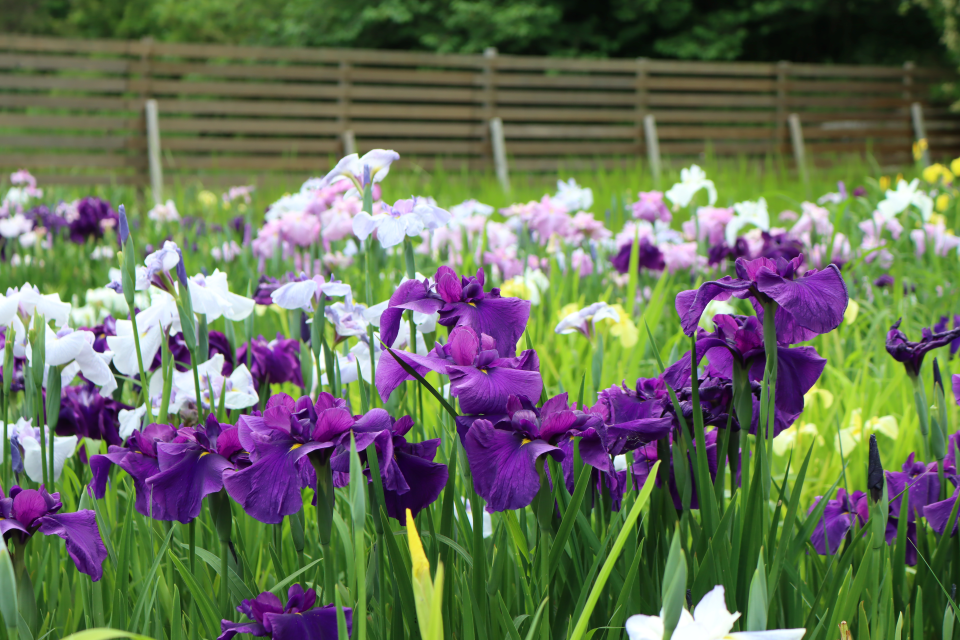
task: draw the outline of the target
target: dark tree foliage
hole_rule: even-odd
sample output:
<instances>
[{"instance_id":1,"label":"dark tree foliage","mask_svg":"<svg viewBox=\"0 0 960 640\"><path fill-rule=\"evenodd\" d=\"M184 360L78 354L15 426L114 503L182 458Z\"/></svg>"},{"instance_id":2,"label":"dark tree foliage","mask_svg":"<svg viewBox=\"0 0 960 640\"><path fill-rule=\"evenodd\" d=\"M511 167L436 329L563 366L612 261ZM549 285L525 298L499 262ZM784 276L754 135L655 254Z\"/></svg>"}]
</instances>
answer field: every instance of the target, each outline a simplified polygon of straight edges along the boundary
<instances>
[{"instance_id":1,"label":"dark tree foliage","mask_svg":"<svg viewBox=\"0 0 960 640\"><path fill-rule=\"evenodd\" d=\"M943 64L948 58L940 40L942 32L921 6L889 0L286 0L0 0L0 31L102 38L136 38L151 36L159 40L213 42L300 46L332 46L475 53L493 45L503 53L568 56L621 57L645 56L662 58L896 64L912 59L919 64Z\"/></svg>"}]
</instances>

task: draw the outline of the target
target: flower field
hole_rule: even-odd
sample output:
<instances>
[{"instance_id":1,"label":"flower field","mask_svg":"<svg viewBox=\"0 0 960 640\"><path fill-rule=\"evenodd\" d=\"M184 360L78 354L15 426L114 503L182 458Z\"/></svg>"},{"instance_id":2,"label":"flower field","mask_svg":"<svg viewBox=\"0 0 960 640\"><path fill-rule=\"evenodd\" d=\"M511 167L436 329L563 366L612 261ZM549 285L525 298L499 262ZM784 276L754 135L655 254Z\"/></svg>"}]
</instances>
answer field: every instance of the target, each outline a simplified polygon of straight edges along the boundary
<instances>
[{"instance_id":1,"label":"flower field","mask_svg":"<svg viewBox=\"0 0 960 640\"><path fill-rule=\"evenodd\" d=\"M960 236L960 161L892 171L854 162L815 172L811 185L801 185L770 164L696 164L668 173L659 191L639 169L565 173L558 182L515 179L513 195L503 194L492 176L434 174L387 149L341 158L327 174L287 187L177 185L170 199L153 207L125 187L57 188L22 170L4 178L0 223L2 361L0 461L0 639L83 638L459 639L638 640L955 638L960 564L957 400L960 396Z\"/></svg>"}]
</instances>

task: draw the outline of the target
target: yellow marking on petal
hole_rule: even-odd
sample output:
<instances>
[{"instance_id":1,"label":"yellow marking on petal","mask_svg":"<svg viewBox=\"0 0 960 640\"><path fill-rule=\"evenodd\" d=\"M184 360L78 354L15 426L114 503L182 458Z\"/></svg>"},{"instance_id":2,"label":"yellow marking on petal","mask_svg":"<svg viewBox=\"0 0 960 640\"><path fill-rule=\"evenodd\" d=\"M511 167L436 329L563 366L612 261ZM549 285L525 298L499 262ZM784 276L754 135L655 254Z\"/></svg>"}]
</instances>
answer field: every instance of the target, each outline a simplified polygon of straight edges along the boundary
<instances>
[{"instance_id":1,"label":"yellow marking on petal","mask_svg":"<svg viewBox=\"0 0 960 640\"><path fill-rule=\"evenodd\" d=\"M294 445L293 445L290 450L292 451L297 449L303 446L303 444L302 443L298 443Z\"/></svg>"},{"instance_id":2,"label":"yellow marking on petal","mask_svg":"<svg viewBox=\"0 0 960 640\"><path fill-rule=\"evenodd\" d=\"M528 444L532 442L532 440L528 438L524 438L521 443L521 446Z\"/></svg>"},{"instance_id":3,"label":"yellow marking on petal","mask_svg":"<svg viewBox=\"0 0 960 640\"><path fill-rule=\"evenodd\" d=\"M476 303L472 302L468 302L467 304L472 307L476 308Z\"/></svg>"},{"instance_id":4,"label":"yellow marking on petal","mask_svg":"<svg viewBox=\"0 0 960 640\"><path fill-rule=\"evenodd\" d=\"M210 452L209 451L205 451L201 453L200 458L204 457L205 456L210 454Z\"/></svg>"}]
</instances>

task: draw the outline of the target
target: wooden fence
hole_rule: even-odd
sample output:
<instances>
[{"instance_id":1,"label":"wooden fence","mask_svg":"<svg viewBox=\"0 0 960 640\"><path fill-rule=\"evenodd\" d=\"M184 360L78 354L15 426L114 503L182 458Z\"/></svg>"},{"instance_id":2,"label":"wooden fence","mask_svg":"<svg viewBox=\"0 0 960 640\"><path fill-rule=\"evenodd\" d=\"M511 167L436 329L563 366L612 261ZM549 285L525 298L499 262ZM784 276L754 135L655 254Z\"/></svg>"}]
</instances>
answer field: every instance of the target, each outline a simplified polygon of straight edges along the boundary
<instances>
[{"instance_id":1,"label":"wooden fence","mask_svg":"<svg viewBox=\"0 0 960 640\"><path fill-rule=\"evenodd\" d=\"M710 149L717 154L790 154L789 115L799 115L808 156L867 151L892 162L908 162L914 136L909 105L922 103L932 154L940 156L960 153L960 126L944 105L931 99L931 89L951 76L948 72L912 67L869 67L774 63L714 63L637 59L588 60L496 55L443 55L391 51L249 47L129 41L77 40L0 35L0 167L36 170L48 182L149 184L148 138L143 108L149 99L157 100L162 165L166 179L204 172L232 181L270 173L319 174L354 141L360 152L381 146L454 168L491 168L493 155L489 122L499 117L511 170L535 171L619 161L645 155L644 116L655 116L661 154L692 157Z\"/></svg>"}]
</instances>

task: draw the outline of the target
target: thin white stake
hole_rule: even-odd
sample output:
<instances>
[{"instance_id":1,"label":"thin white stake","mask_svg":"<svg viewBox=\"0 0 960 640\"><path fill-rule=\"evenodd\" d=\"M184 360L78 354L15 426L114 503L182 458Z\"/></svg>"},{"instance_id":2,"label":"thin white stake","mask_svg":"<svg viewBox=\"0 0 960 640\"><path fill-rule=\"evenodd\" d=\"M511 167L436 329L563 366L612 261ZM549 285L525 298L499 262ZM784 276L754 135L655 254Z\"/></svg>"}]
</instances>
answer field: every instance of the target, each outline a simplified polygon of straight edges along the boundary
<instances>
[{"instance_id":1,"label":"thin white stake","mask_svg":"<svg viewBox=\"0 0 960 640\"><path fill-rule=\"evenodd\" d=\"M158 112L158 103L154 98L145 101L145 114L147 134L148 158L151 187L153 198L156 204L162 203L163 191L163 180L161 156L160 134Z\"/></svg>"},{"instance_id":2,"label":"thin white stake","mask_svg":"<svg viewBox=\"0 0 960 640\"><path fill-rule=\"evenodd\" d=\"M503 124L501 117L493 117L489 123L496 175L505 193L510 193L510 184Z\"/></svg>"}]
</instances>

